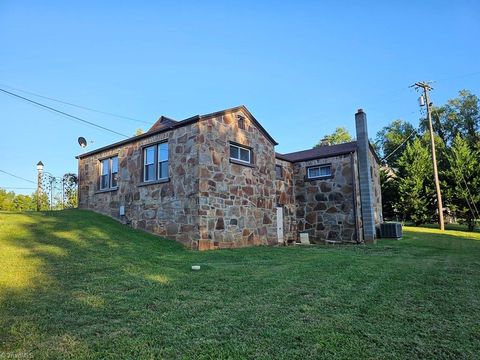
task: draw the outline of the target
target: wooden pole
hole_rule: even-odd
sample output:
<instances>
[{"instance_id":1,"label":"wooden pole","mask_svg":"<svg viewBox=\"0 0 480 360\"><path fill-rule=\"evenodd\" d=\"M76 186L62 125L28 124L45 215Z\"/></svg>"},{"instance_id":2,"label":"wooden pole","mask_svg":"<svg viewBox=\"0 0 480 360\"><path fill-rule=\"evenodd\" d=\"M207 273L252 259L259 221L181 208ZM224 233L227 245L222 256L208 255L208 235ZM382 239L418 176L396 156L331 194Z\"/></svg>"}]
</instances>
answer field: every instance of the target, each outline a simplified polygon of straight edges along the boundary
<instances>
[{"instance_id":1,"label":"wooden pole","mask_svg":"<svg viewBox=\"0 0 480 360\"><path fill-rule=\"evenodd\" d=\"M432 158L434 178L435 188L436 186L437 201L439 220L439 229L443 231L444 229L444 224L443 209L441 191L438 175L435 144L433 128L431 116L430 101L429 96L429 92L432 88L428 84L424 82L414 84L418 87L423 88L426 103L428 123L431 143Z\"/></svg>"}]
</instances>

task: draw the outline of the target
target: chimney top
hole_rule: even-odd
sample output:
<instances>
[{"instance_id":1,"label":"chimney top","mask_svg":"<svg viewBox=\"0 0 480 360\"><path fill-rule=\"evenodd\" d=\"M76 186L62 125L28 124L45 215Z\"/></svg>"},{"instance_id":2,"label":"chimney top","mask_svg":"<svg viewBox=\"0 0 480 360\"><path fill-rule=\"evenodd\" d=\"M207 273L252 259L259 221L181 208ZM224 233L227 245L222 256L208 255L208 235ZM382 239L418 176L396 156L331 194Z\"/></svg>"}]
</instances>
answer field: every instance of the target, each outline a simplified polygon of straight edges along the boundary
<instances>
[{"instance_id":1,"label":"chimney top","mask_svg":"<svg viewBox=\"0 0 480 360\"><path fill-rule=\"evenodd\" d=\"M330 144L330 139L327 137L325 137L321 140L320 145L321 146L329 146Z\"/></svg>"},{"instance_id":2,"label":"chimney top","mask_svg":"<svg viewBox=\"0 0 480 360\"><path fill-rule=\"evenodd\" d=\"M357 113L364 113L364 110L361 108L360 107L357 111Z\"/></svg>"}]
</instances>

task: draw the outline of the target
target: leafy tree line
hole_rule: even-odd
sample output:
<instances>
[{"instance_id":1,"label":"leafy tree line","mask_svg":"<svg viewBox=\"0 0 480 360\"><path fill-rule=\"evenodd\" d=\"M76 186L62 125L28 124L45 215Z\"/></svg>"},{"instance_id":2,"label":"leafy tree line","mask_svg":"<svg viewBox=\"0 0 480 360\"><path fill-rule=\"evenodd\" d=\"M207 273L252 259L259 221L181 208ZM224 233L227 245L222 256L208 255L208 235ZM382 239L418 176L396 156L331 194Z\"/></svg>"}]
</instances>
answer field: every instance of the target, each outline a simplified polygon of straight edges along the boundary
<instances>
[{"instance_id":1,"label":"leafy tree line","mask_svg":"<svg viewBox=\"0 0 480 360\"><path fill-rule=\"evenodd\" d=\"M480 206L480 114L478 97L467 90L461 90L458 97L448 101L445 105L432 108L432 115L440 183L442 190L444 213L467 224L470 231L474 229L476 218L478 221ZM387 157L381 176L384 218L394 218L419 224L437 221L438 217L431 156L431 148L428 130L428 119L422 119L418 129L406 121L396 120L378 132L375 141L381 157Z\"/></svg>"},{"instance_id":2,"label":"leafy tree line","mask_svg":"<svg viewBox=\"0 0 480 360\"><path fill-rule=\"evenodd\" d=\"M344 127L337 127L332 134L328 134L315 145L314 148L317 148L326 145L332 145L344 143L352 141L353 139L349 132L347 131L349 130Z\"/></svg>"},{"instance_id":3,"label":"leafy tree line","mask_svg":"<svg viewBox=\"0 0 480 360\"><path fill-rule=\"evenodd\" d=\"M44 191L40 197L39 201L40 205L40 210L44 211L50 209L57 210L65 208L72 208L77 207L77 176L71 173L67 173L62 177L63 185L63 199L61 192L53 196L53 200L52 204L50 195L45 188ZM33 211L37 210L37 193L35 192L30 195L16 194L12 191L8 191L0 187L0 211Z\"/></svg>"},{"instance_id":4,"label":"leafy tree line","mask_svg":"<svg viewBox=\"0 0 480 360\"><path fill-rule=\"evenodd\" d=\"M432 121L435 134L435 143L444 211L451 219L455 219L468 225L469 230L473 230L480 217L480 110L478 97L467 90L461 90L456 98L450 99L445 105L432 107ZM378 132L373 143L375 148L384 162L381 173L383 215L387 219L395 219L412 222L418 225L438 221L437 207L431 156L431 147L428 129L428 119L422 118L418 128L406 121L399 119L393 121ZM324 137L323 141L331 145L351 141L352 137L345 128L337 128L333 133ZM321 140L315 147L321 146Z\"/></svg>"},{"instance_id":5,"label":"leafy tree line","mask_svg":"<svg viewBox=\"0 0 480 360\"><path fill-rule=\"evenodd\" d=\"M12 191L8 191L0 187L0 211L33 211L37 209L37 197L36 192L30 195L16 194ZM49 209L49 200L47 194L43 194L40 199L41 209L45 210Z\"/></svg>"}]
</instances>

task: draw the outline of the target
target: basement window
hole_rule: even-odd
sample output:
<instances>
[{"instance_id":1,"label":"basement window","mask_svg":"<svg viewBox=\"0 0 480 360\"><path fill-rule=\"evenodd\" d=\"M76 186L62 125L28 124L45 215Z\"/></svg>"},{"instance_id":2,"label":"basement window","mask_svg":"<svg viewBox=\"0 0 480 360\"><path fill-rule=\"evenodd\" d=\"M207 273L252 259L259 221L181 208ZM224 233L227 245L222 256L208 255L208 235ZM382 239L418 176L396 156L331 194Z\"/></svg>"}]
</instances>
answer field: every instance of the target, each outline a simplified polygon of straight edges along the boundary
<instances>
[{"instance_id":1,"label":"basement window","mask_svg":"<svg viewBox=\"0 0 480 360\"><path fill-rule=\"evenodd\" d=\"M312 179L327 178L332 176L331 169L331 164L326 165L316 166L315 166L307 168L307 177L308 179Z\"/></svg>"},{"instance_id":2,"label":"basement window","mask_svg":"<svg viewBox=\"0 0 480 360\"><path fill-rule=\"evenodd\" d=\"M232 144L230 146L230 159L233 160L244 163L249 164L253 163L252 162L251 150L247 148L240 146Z\"/></svg>"},{"instance_id":3,"label":"basement window","mask_svg":"<svg viewBox=\"0 0 480 360\"><path fill-rule=\"evenodd\" d=\"M108 158L100 160L100 190L116 189L118 185L118 155L113 157Z\"/></svg>"}]
</instances>

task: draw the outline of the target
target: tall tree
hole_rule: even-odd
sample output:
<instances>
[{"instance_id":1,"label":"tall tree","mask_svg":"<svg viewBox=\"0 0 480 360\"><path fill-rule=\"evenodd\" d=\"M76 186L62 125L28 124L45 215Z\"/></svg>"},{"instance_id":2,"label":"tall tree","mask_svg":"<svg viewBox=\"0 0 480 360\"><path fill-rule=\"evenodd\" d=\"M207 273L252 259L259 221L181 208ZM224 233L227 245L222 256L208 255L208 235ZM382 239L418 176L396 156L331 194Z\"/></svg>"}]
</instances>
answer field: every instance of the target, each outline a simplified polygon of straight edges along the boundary
<instances>
[{"instance_id":1,"label":"tall tree","mask_svg":"<svg viewBox=\"0 0 480 360\"><path fill-rule=\"evenodd\" d=\"M316 148L325 145L332 145L344 143L352 141L352 137L349 132L345 127L337 127L333 133L325 135L324 138L319 141L317 145L313 147Z\"/></svg>"},{"instance_id":2,"label":"tall tree","mask_svg":"<svg viewBox=\"0 0 480 360\"><path fill-rule=\"evenodd\" d=\"M388 125L384 127L376 133L375 144L382 158L388 157L385 161L392 167L397 167L397 162L401 155L407 144L413 142L417 133L415 127L410 123L400 119L398 119L393 121Z\"/></svg>"},{"instance_id":3,"label":"tall tree","mask_svg":"<svg viewBox=\"0 0 480 360\"><path fill-rule=\"evenodd\" d=\"M404 219L412 221L417 225L429 222L433 213L435 195L431 180L432 168L432 164L429 152L424 141L420 138L416 138L412 143L408 144L398 161L399 168L398 187L398 193L399 197L398 210L403 215Z\"/></svg>"},{"instance_id":4,"label":"tall tree","mask_svg":"<svg viewBox=\"0 0 480 360\"><path fill-rule=\"evenodd\" d=\"M480 114L479 101L478 97L467 90L461 90L458 97L449 100L444 106L438 107L434 107L432 111L432 119L435 131L442 139L447 146L451 146L456 136L459 135L466 139L470 146L478 149L480 145ZM420 123L423 129L427 129L427 124L425 120Z\"/></svg>"},{"instance_id":5,"label":"tall tree","mask_svg":"<svg viewBox=\"0 0 480 360\"><path fill-rule=\"evenodd\" d=\"M450 166L446 172L446 176L449 181L450 186L447 190L450 202L449 207L461 218L465 221L470 231L474 230L475 222L475 218L479 217L480 203L480 151L472 148L468 143L467 139L465 139L458 133L453 141L448 157L450 162Z\"/></svg>"},{"instance_id":6,"label":"tall tree","mask_svg":"<svg viewBox=\"0 0 480 360\"><path fill-rule=\"evenodd\" d=\"M381 167L379 172L380 176L381 189L382 197L382 208L383 218L391 220L395 218L399 215L398 207L399 199L399 181L398 177L390 167Z\"/></svg>"}]
</instances>

